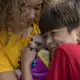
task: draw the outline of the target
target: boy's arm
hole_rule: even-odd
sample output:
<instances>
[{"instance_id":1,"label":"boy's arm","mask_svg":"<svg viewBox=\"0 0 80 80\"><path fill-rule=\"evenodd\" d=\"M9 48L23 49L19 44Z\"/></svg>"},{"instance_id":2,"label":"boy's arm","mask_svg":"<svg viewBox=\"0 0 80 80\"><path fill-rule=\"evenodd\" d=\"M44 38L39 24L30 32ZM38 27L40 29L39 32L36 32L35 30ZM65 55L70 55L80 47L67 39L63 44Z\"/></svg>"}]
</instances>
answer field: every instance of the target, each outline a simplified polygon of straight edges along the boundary
<instances>
[{"instance_id":1,"label":"boy's arm","mask_svg":"<svg viewBox=\"0 0 80 80\"><path fill-rule=\"evenodd\" d=\"M55 52L54 55L50 69L46 80L69 80L70 70L69 72L70 68L69 70L69 64L68 59L64 51L63 50L58 48Z\"/></svg>"}]
</instances>

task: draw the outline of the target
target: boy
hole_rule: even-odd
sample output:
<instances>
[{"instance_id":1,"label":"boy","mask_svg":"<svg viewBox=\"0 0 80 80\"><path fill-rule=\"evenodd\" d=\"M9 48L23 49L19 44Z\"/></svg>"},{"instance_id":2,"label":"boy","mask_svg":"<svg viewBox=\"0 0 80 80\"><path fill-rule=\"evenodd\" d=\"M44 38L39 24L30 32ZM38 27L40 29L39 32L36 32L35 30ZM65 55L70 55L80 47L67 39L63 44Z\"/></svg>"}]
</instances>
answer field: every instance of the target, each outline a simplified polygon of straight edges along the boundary
<instances>
[{"instance_id":1,"label":"boy","mask_svg":"<svg viewBox=\"0 0 80 80\"><path fill-rule=\"evenodd\" d=\"M47 10L41 15L40 20L39 27L46 41L47 48L52 52L54 53L53 59L51 65L48 76L47 75L47 80L80 80L80 44L79 46L80 40L80 11L79 13L80 9L80 8L78 4L74 4L73 2L65 2L57 4L56 5L52 7Z\"/></svg>"}]
</instances>

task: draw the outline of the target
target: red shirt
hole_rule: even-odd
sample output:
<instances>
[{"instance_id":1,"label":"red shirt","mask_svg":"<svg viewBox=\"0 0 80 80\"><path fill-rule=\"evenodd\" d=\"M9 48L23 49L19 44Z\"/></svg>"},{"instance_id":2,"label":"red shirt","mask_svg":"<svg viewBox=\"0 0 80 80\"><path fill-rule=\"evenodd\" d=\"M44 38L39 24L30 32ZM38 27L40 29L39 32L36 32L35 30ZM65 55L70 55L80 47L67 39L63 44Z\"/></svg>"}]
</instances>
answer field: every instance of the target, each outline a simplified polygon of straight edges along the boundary
<instances>
[{"instance_id":1,"label":"red shirt","mask_svg":"<svg viewBox=\"0 0 80 80\"><path fill-rule=\"evenodd\" d=\"M80 45L72 44L65 44L56 49L56 51L55 51L51 66L47 77L47 80L80 80Z\"/></svg>"}]
</instances>

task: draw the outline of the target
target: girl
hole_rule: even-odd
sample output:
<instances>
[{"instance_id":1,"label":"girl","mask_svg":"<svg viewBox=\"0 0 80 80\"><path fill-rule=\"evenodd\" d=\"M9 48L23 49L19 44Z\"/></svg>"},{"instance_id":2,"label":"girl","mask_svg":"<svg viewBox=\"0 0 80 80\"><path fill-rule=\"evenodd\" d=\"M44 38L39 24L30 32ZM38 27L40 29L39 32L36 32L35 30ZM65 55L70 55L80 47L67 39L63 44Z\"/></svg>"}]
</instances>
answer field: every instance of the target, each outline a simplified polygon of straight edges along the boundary
<instances>
[{"instance_id":1,"label":"girl","mask_svg":"<svg viewBox=\"0 0 80 80\"><path fill-rule=\"evenodd\" d=\"M21 54L23 50L28 44L30 41L32 37L33 36L39 33L40 33L40 32L37 25L34 23L33 22L35 18L39 16L41 11L41 7L43 3L43 0L0 0L0 42L1 42L3 46L2 49L3 47L3 52L0 53L0 80L18 80L14 71L15 69L20 68L20 60ZM23 70L22 70L23 72L25 71Z\"/></svg>"}]
</instances>

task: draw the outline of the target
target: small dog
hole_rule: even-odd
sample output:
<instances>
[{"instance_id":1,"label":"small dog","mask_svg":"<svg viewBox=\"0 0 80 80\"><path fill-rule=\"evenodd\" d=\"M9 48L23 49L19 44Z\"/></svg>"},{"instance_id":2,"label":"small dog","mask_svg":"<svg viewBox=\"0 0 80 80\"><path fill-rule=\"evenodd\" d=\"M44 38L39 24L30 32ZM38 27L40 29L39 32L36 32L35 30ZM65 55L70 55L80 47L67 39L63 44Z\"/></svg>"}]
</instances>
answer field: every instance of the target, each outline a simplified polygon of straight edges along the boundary
<instances>
[{"instance_id":1,"label":"small dog","mask_svg":"<svg viewBox=\"0 0 80 80\"><path fill-rule=\"evenodd\" d=\"M42 49L45 49L46 47L45 42L43 38L39 33L38 35L37 35L32 38L30 43L29 46L31 49L36 49L34 50L38 51Z\"/></svg>"}]
</instances>

